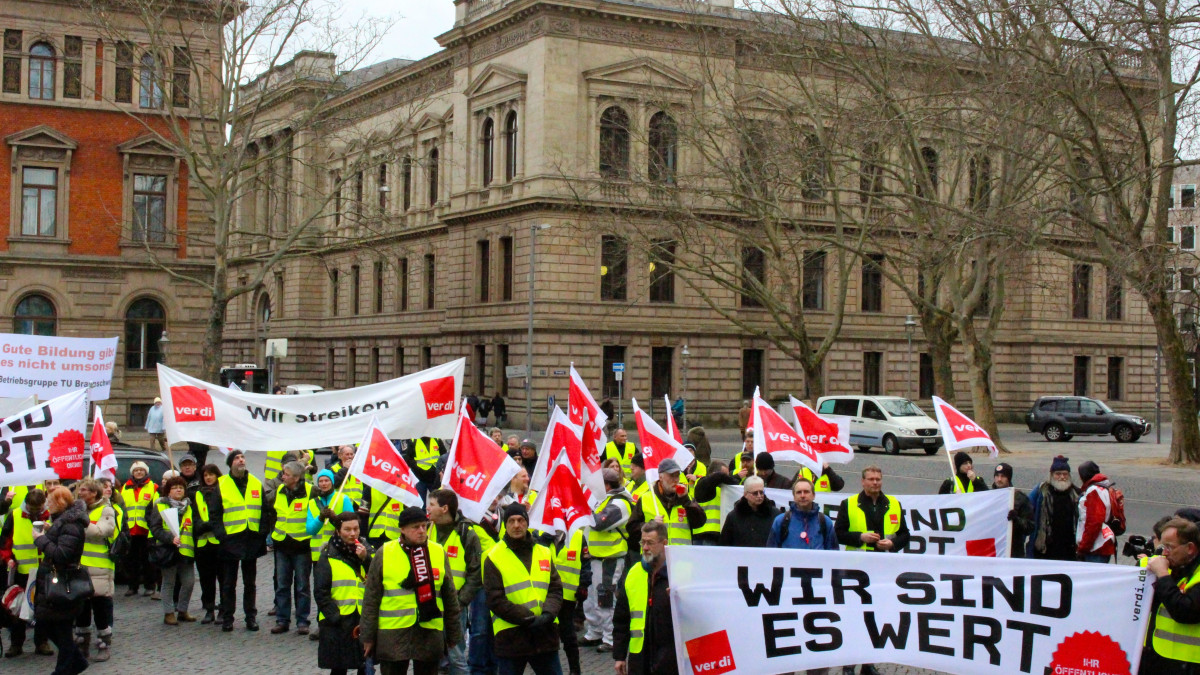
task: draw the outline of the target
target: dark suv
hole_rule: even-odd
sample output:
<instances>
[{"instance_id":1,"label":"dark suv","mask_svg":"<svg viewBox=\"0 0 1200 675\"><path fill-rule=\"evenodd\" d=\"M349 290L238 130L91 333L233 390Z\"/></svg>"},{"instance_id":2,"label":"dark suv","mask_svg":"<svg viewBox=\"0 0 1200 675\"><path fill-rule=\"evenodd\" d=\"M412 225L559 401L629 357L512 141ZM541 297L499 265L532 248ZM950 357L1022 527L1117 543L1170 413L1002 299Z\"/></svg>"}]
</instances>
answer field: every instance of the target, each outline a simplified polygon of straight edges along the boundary
<instances>
[{"instance_id":1,"label":"dark suv","mask_svg":"<svg viewBox=\"0 0 1200 675\"><path fill-rule=\"evenodd\" d=\"M1140 417L1117 413L1101 401L1079 396L1046 396L1038 399L1026 416L1027 427L1030 432L1043 434L1047 441L1068 441L1075 435L1113 435L1118 442L1127 443L1136 441L1151 430L1151 423Z\"/></svg>"}]
</instances>

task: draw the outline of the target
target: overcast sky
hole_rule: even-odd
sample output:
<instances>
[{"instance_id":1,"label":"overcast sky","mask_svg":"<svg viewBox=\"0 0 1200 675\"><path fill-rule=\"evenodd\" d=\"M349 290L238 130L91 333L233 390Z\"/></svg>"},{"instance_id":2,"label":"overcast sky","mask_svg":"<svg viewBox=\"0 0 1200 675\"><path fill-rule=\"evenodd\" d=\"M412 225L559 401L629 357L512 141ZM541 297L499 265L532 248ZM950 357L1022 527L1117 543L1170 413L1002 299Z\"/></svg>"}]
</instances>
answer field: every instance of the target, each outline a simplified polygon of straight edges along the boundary
<instances>
[{"instance_id":1,"label":"overcast sky","mask_svg":"<svg viewBox=\"0 0 1200 675\"><path fill-rule=\"evenodd\" d=\"M365 62L369 64L395 57L417 59L431 55L440 49L434 37L453 28L455 9L452 0L342 0L344 11L343 20L350 21L364 14L379 16L388 14L398 17L393 29Z\"/></svg>"}]
</instances>

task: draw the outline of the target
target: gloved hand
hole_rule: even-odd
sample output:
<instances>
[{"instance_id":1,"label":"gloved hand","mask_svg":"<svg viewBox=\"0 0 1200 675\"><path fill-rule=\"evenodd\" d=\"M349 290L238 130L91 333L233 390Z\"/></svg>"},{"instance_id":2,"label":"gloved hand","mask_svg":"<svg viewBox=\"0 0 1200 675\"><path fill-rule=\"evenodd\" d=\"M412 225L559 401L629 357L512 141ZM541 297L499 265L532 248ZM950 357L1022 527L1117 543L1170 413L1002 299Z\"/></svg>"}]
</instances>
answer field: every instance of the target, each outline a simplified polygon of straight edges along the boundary
<instances>
[{"instance_id":1,"label":"gloved hand","mask_svg":"<svg viewBox=\"0 0 1200 675\"><path fill-rule=\"evenodd\" d=\"M555 615L541 614L534 618L533 622L529 626L530 628L537 629L552 625L555 619Z\"/></svg>"},{"instance_id":2,"label":"gloved hand","mask_svg":"<svg viewBox=\"0 0 1200 675\"><path fill-rule=\"evenodd\" d=\"M327 520L332 520L335 515L332 509L328 507L324 507L320 512L321 518Z\"/></svg>"},{"instance_id":3,"label":"gloved hand","mask_svg":"<svg viewBox=\"0 0 1200 675\"><path fill-rule=\"evenodd\" d=\"M1016 510L1011 508L1007 515L1007 519L1010 521L1014 520L1016 517Z\"/></svg>"}]
</instances>

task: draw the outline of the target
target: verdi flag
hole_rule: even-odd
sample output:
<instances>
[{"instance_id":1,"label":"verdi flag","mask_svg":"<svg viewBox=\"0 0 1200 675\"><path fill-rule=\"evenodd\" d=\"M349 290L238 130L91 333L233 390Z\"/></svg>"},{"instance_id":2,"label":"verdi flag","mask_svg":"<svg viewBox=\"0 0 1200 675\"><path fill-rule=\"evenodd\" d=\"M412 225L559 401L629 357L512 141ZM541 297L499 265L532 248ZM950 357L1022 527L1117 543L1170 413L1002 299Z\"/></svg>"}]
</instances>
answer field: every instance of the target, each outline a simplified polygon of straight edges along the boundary
<instances>
[{"instance_id":1,"label":"verdi flag","mask_svg":"<svg viewBox=\"0 0 1200 675\"><path fill-rule=\"evenodd\" d=\"M472 423L464 405L443 475L444 486L457 494L459 498L459 509L466 519L477 523L481 521L494 499L520 470L520 466L491 439Z\"/></svg>"},{"instance_id":2,"label":"verdi flag","mask_svg":"<svg viewBox=\"0 0 1200 675\"><path fill-rule=\"evenodd\" d=\"M544 532L564 532L568 540L578 528L594 526L594 519L580 480L571 469L570 461L566 453L560 453L551 467L546 485L538 494L529 517L529 529Z\"/></svg>"},{"instance_id":3,"label":"verdi flag","mask_svg":"<svg viewBox=\"0 0 1200 675\"><path fill-rule=\"evenodd\" d=\"M418 480L399 452L379 425L377 418L372 417L355 457L348 470L348 475L357 477L367 486L372 487L405 505L421 507L423 502L416 487Z\"/></svg>"},{"instance_id":4,"label":"verdi flag","mask_svg":"<svg viewBox=\"0 0 1200 675\"><path fill-rule=\"evenodd\" d=\"M683 441L680 431L675 422L671 407L669 396L664 393L664 399L666 414L666 423L667 421L666 429L671 435L674 440L682 445Z\"/></svg>"},{"instance_id":5,"label":"verdi flag","mask_svg":"<svg viewBox=\"0 0 1200 675\"><path fill-rule=\"evenodd\" d=\"M595 453L597 457L602 456L607 440L603 431L608 419L607 415L598 406L572 363L570 367L570 380L568 402L568 419L574 424L583 426L586 421L592 428L590 435L593 439L595 444Z\"/></svg>"},{"instance_id":6,"label":"verdi flag","mask_svg":"<svg viewBox=\"0 0 1200 675\"><path fill-rule=\"evenodd\" d=\"M765 452L771 455L776 462L788 460L797 462L819 476L823 471L822 463L816 452L787 421L765 402L756 390L752 401L753 411L754 435L753 444L755 456Z\"/></svg>"},{"instance_id":7,"label":"verdi flag","mask_svg":"<svg viewBox=\"0 0 1200 675\"><path fill-rule=\"evenodd\" d=\"M541 445L533 474L530 478L530 490L541 493L549 478L551 468L561 454L566 456L573 472L587 488L586 492L590 499L597 501L605 494L602 477L594 453L585 463L582 445L582 427L572 424L562 410L556 406L551 414L551 419Z\"/></svg>"},{"instance_id":8,"label":"verdi flag","mask_svg":"<svg viewBox=\"0 0 1200 675\"><path fill-rule=\"evenodd\" d=\"M117 460L105 427L100 406L96 406L93 427L89 445L92 476L96 478L106 478L116 481Z\"/></svg>"},{"instance_id":9,"label":"verdi flag","mask_svg":"<svg viewBox=\"0 0 1200 675\"><path fill-rule=\"evenodd\" d=\"M843 416L820 416L804 403L790 396L790 402L795 416L796 430L812 449L816 451L821 461L828 463L850 463L854 457L854 451L849 442L849 430L850 418Z\"/></svg>"},{"instance_id":10,"label":"verdi flag","mask_svg":"<svg viewBox=\"0 0 1200 675\"><path fill-rule=\"evenodd\" d=\"M0 422L0 486L33 485L48 479L77 480L83 478L83 463L86 450L84 432L86 425L87 389L80 389L11 415Z\"/></svg>"},{"instance_id":11,"label":"verdi flag","mask_svg":"<svg viewBox=\"0 0 1200 675\"><path fill-rule=\"evenodd\" d=\"M695 460L692 453L686 449L648 415L641 410L635 398L631 400L646 472L646 480L651 483L658 479L658 468L661 462L669 458L674 460L683 471Z\"/></svg>"}]
</instances>

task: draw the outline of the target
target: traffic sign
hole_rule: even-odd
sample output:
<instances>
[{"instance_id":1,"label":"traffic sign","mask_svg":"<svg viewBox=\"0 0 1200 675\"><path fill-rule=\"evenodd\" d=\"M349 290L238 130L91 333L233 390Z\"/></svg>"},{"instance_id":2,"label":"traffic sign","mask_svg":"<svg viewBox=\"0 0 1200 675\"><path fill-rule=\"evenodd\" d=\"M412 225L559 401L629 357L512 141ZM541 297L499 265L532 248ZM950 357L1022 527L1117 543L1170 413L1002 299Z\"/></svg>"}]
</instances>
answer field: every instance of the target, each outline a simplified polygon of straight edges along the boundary
<instances>
[{"instance_id":1,"label":"traffic sign","mask_svg":"<svg viewBox=\"0 0 1200 675\"><path fill-rule=\"evenodd\" d=\"M621 382L623 378L623 371L615 371L614 375L617 382Z\"/></svg>"},{"instance_id":2,"label":"traffic sign","mask_svg":"<svg viewBox=\"0 0 1200 675\"><path fill-rule=\"evenodd\" d=\"M612 365L613 372L618 373L625 371L625 363L621 362L614 362Z\"/></svg>"}]
</instances>

